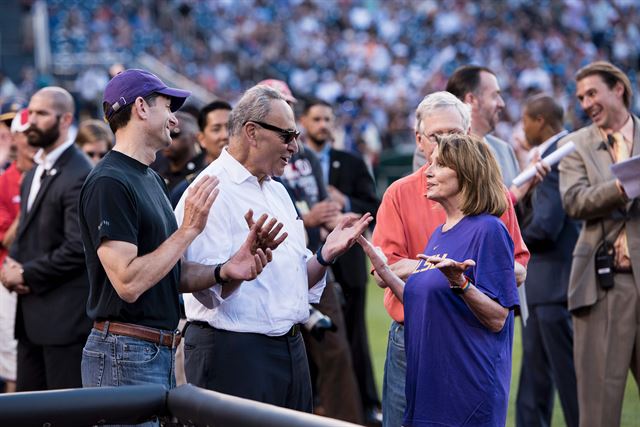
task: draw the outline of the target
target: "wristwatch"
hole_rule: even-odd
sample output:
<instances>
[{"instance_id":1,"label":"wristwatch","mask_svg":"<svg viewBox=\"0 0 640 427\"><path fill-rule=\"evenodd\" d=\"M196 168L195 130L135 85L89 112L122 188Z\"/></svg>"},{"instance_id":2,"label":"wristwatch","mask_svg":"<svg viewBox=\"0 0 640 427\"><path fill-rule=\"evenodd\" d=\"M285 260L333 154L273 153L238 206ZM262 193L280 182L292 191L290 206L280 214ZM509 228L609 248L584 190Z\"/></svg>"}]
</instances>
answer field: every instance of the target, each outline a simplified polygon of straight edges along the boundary
<instances>
[{"instance_id":1,"label":"wristwatch","mask_svg":"<svg viewBox=\"0 0 640 427\"><path fill-rule=\"evenodd\" d=\"M461 295L466 293L470 288L472 281L465 275L463 276L465 280L463 284L459 286L449 282L450 289L455 293Z\"/></svg>"},{"instance_id":2,"label":"wristwatch","mask_svg":"<svg viewBox=\"0 0 640 427\"><path fill-rule=\"evenodd\" d=\"M216 283L222 286L226 284L230 281L226 280L223 280L221 276L221 270L222 266L227 262L223 262L225 263L217 264L214 270L214 276Z\"/></svg>"},{"instance_id":3,"label":"wristwatch","mask_svg":"<svg viewBox=\"0 0 640 427\"><path fill-rule=\"evenodd\" d=\"M323 243L318 249L316 253L316 258L319 264L325 267L327 267L335 263L336 259L334 259L331 261L326 261L323 257L321 253L321 252L324 245Z\"/></svg>"}]
</instances>

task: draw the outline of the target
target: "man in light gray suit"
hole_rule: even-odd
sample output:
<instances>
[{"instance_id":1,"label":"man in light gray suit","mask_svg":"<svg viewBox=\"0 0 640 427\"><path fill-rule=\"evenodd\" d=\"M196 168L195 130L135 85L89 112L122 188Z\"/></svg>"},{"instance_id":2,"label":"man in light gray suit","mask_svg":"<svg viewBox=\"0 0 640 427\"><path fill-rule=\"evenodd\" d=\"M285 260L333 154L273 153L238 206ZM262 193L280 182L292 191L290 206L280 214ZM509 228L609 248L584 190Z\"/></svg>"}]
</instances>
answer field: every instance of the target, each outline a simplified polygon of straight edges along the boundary
<instances>
[{"instance_id":1,"label":"man in light gray suit","mask_svg":"<svg viewBox=\"0 0 640 427\"><path fill-rule=\"evenodd\" d=\"M610 166L632 156L640 155L640 120L630 112L632 92L629 78L619 69L608 62L598 61L584 67L576 73L576 95L582 107L593 123L565 137L560 145L573 140L577 149L563 159L559 166L560 176L560 188L564 208L569 215L584 222L574 251L568 294L568 304L572 314L574 330L574 356L577 380L580 426L615 426L620 424L621 410L628 370L632 370L636 382L640 383L640 254L640 199L629 198L622 183L611 174Z\"/></svg>"}]
</instances>

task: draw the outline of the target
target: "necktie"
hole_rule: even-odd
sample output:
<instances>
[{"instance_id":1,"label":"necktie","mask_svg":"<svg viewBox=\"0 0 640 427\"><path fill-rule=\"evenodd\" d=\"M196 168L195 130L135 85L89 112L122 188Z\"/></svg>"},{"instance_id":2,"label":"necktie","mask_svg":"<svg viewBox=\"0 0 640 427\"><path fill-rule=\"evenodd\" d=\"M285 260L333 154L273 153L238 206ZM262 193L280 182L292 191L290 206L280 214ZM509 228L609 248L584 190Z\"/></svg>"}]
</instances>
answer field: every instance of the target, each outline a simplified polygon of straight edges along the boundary
<instances>
[{"instance_id":1,"label":"necktie","mask_svg":"<svg viewBox=\"0 0 640 427\"><path fill-rule=\"evenodd\" d=\"M624 269L630 268L630 260L627 239L625 226L623 227L615 241L614 245L616 252L616 263L617 267ZM624 139L623 135L619 132L616 132L612 135L614 140L613 149L616 159L616 163L629 159L630 155L628 146Z\"/></svg>"},{"instance_id":2,"label":"necktie","mask_svg":"<svg viewBox=\"0 0 640 427\"><path fill-rule=\"evenodd\" d=\"M614 142L614 150L616 157L616 163L629 159L630 155L628 146L624 139L624 138L620 132L616 132L612 135Z\"/></svg>"}]
</instances>

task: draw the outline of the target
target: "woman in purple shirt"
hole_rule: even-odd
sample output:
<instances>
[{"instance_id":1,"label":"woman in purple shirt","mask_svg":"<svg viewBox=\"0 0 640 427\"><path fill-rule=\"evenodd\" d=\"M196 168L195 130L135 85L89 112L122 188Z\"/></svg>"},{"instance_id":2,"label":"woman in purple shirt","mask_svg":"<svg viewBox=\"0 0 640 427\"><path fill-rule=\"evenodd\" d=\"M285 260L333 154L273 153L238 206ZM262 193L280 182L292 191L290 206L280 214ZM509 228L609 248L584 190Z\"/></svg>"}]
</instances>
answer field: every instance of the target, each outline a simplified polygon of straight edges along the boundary
<instances>
[{"instance_id":1,"label":"woman in purple shirt","mask_svg":"<svg viewBox=\"0 0 640 427\"><path fill-rule=\"evenodd\" d=\"M440 138L427 171L427 197L442 205L447 214L446 223L436 229L420 257L420 263L405 285L388 267L370 244L361 237L360 241L378 273L404 304L407 365L405 427L433 426L501 426L505 425L508 402L514 318L513 309L518 303L513 260L513 242L499 217L507 207L501 176L497 163L489 148L481 141L467 135L452 135Z\"/></svg>"}]
</instances>

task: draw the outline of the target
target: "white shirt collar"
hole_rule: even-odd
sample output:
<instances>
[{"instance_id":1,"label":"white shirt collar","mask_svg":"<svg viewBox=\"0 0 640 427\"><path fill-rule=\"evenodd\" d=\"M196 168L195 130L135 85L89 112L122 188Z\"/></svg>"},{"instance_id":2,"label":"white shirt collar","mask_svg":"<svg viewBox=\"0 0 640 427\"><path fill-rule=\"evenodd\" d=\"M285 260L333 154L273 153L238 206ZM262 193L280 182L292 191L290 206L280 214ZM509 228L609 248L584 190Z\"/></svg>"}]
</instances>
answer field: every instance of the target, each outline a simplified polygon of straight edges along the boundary
<instances>
[{"instance_id":1,"label":"white shirt collar","mask_svg":"<svg viewBox=\"0 0 640 427\"><path fill-rule=\"evenodd\" d=\"M45 154L44 149L39 149L34 156L34 162L38 165L43 166L45 170L49 171L65 150L71 146L74 142L73 139L69 139L53 150L48 154Z\"/></svg>"},{"instance_id":2,"label":"white shirt collar","mask_svg":"<svg viewBox=\"0 0 640 427\"><path fill-rule=\"evenodd\" d=\"M250 180L252 177L257 183L257 177L256 177L238 161L234 157L228 153L228 147L224 147L221 153L220 158L222 164L224 169L228 172L230 177L235 184L240 184L247 180ZM266 181L270 179L270 177L265 177Z\"/></svg>"}]
</instances>

